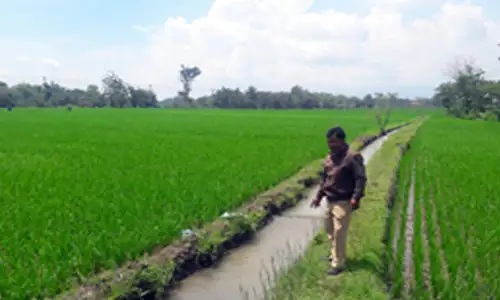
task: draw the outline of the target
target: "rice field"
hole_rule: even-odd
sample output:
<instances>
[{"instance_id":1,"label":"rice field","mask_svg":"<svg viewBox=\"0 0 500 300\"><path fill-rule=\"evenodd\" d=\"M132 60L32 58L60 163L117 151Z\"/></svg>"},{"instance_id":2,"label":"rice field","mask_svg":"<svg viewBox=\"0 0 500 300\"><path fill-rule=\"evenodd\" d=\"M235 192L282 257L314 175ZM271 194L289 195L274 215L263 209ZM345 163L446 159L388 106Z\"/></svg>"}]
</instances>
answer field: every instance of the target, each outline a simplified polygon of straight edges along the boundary
<instances>
[{"instance_id":1,"label":"rice field","mask_svg":"<svg viewBox=\"0 0 500 300\"><path fill-rule=\"evenodd\" d=\"M71 112L60 109L17 109L0 115L0 203L3 214L0 220L0 299L24 299L50 297L70 288L75 279L85 278L102 270L113 268L180 237L180 231L211 220L292 175L303 166L323 155L326 150L323 136L326 129L335 124L343 125L351 139L376 126L371 112L367 110L341 111L208 111L109 109L78 109ZM412 118L420 112L413 110L400 110L393 113L392 123Z\"/></svg>"},{"instance_id":2,"label":"rice field","mask_svg":"<svg viewBox=\"0 0 500 300\"><path fill-rule=\"evenodd\" d=\"M415 299L500 299L500 223L500 181L498 177L500 173L500 141L497 137L500 130L500 124L496 123L467 121L441 117L433 117L422 126L411 144L411 149L403 158L400 167L397 198L391 214L391 239L388 245L391 263L389 268L392 281L391 293L395 298L408 297Z\"/></svg>"}]
</instances>

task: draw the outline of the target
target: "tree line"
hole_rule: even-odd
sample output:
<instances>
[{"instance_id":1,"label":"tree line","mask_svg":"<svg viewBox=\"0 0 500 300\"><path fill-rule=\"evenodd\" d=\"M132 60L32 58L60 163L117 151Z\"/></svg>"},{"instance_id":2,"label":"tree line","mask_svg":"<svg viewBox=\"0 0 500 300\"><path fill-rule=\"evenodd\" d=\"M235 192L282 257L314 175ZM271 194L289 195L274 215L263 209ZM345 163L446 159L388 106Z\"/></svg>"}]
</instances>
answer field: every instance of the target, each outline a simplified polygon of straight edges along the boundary
<instances>
[{"instance_id":1,"label":"tree line","mask_svg":"<svg viewBox=\"0 0 500 300\"><path fill-rule=\"evenodd\" d=\"M56 107L65 106L88 107L114 107L118 108L131 107L159 107L159 102L157 96L151 88L147 89L132 86L126 82L116 74L111 72L105 76L102 82L103 87L91 84L85 89L71 88L65 87L54 82L47 82L45 77L42 84L19 83L15 85L9 86L4 82L0 82L0 107Z\"/></svg>"},{"instance_id":2,"label":"tree line","mask_svg":"<svg viewBox=\"0 0 500 300\"><path fill-rule=\"evenodd\" d=\"M131 107L144 108L208 108L231 109L334 109L367 108L374 107L377 101L383 101L387 97L393 107L406 107L414 105L421 105L428 106L433 105L432 99L420 98L410 102L410 99L400 97L394 93L384 94L378 93L368 94L361 98L360 97L312 92L298 85L293 87L288 91L275 92L258 90L252 86L245 90L227 88L223 87L207 95L195 99L190 96L191 86L195 78L201 74L201 70L196 67L188 67L182 66L179 72L182 89L176 96L160 100L151 87L147 89L133 86L112 71L103 78L101 87L93 84L89 85L84 89L65 87L53 81L49 82L44 78L42 84L21 83L10 86L0 80L0 107L8 108L17 107L63 107L67 106L100 108L101 107L127 108Z\"/></svg>"},{"instance_id":3,"label":"tree line","mask_svg":"<svg viewBox=\"0 0 500 300\"><path fill-rule=\"evenodd\" d=\"M183 97L175 97L166 99L160 103L163 107L186 108L190 107L207 108L234 109L341 109L364 108L373 108L378 102L388 99L393 107L408 107L414 105L432 105L431 99L421 99L412 102L407 98L402 98L394 93L385 94L381 93L368 94L361 98L354 96L349 96L338 94L312 92L298 85L293 87L288 91L275 92L267 91L260 91L255 87L251 86L245 90L227 88L223 87L215 91L210 95L200 97L191 102L186 102Z\"/></svg>"},{"instance_id":4,"label":"tree line","mask_svg":"<svg viewBox=\"0 0 500 300\"><path fill-rule=\"evenodd\" d=\"M6 108L19 107L49 107L74 106L78 107L151 108L204 108L237 109L333 109L372 108L381 103L389 103L390 107L430 106L437 107L444 107L449 114L458 118L500 121L500 81L486 77L486 72L471 61L456 61L449 73L449 80L438 85L432 97L412 99L399 97L397 93L374 93L360 97L337 94L312 92L300 86L296 85L288 91L275 92L259 90L255 87L251 86L244 90L223 87L205 96L194 98L190 96L192 83L203 72L197 67L180 66L179 77L182 88L176 96L160 100L151 87L145 89L131 85L115 73L110 72L103 78L101 87L91 84L84 89L65 87L53 81L49 82L44 78L42 84L21 83L10 86L0 80L0 107Z\"/></svg>"}]
</instances>

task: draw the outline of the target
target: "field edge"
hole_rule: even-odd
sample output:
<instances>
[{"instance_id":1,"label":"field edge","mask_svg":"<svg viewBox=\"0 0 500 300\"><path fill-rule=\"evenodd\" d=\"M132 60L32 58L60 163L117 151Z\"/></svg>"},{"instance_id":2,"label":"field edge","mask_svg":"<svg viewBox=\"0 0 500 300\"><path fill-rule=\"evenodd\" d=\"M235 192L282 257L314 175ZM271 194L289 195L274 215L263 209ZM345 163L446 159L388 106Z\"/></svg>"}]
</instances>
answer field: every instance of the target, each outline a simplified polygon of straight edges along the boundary
<instances>
[{"instance_id":1,"label":"field edge","mask_svg":"<svg viewBox=\"0 0 500 300\"><path fill-rule=\"evenodd\" d=\"M255 232L271 222L274 216L296 205L319 180L319 175L322 159L319 159L303 168L297 173L279 184L275 187L255 197L247 204L239 208L227 218L219 218L195 231L188 236L181 238L149 255L145 255L141 260L130 262L115 270L109 270L81 282L75 283L74 289L62 294L55 298L59 300L72 300L83 299L87 300L111 298L116 299L156 299L161 296L165 297L180 281L199 270L216 265L227 251L238 247L250 239ZM372 131L356 138L350 146L355 149L361 150L380 137L390 132L415 122L415 119L393 125L383 134L376 134Z\"/></svg>"}]
</instances>

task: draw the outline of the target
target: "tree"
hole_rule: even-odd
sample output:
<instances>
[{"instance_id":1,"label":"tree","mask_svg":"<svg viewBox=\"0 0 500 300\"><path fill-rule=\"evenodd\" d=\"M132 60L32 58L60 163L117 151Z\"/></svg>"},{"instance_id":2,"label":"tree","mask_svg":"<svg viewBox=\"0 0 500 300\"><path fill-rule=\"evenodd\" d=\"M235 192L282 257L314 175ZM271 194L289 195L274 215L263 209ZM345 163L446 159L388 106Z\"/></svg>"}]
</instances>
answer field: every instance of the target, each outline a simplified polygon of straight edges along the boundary
<instances>
[{"instance_id":1,"label":"tree","mask_svg":"<svg viewBox=\"0 0 500 300\"><path fill-rule=\"evenodd\" d=\"M126 106L131 102L131 95L129 87L120 77L113 72L109 72L102 80L103 86L103 95L105 100L113 106L122 108Z\"/></svg>"},{"instance_id":2,"label":"tree","mask_svg":"<svg viewBox=\"0 0 500 300\"><path fill-rule=\"evenodd\" d=\"M396 93L386 93L388 94L380 93L375 93L374 106L373 107L377 124L381 135L386 133L386 129L389 122L393 104L397 99L398 97Z\"/></svg>"},{"instance_id":3,"label":"tree","mask_svg":"<svg viewBox=\"0 0 500 300\"><path fill-rule=\"evenodd\" d=\"M14 102L12 98L12 95L10 90L6 83L0 82L0 107L3 108L7 108L13 106Z\"/></svg>"},{"instance_id":4,"label":"tree","mask_svg":"<svg viewBox=\"0 0 500 300\"><path fill-rule=\"evenodd\" d=\"M52 96L52 89L51 85L47 83L47 81L46 77L43 77L44 96L44 100L45 102L49 101Z\"/></svg>"},{"instance_id":5,"label":"tree","mask_svg":"<svg viewBox=\"0 0 500 300\"><path fill-rule=\"evenodd\" d=\"M131 99L131 106L134 107L157 107L158 103L156 95L152 90L151 86L150 85L149 90L146 90L129 86L130 87L128 87Z\"/></svg>"},{"instance_id":6,"label":"tree","mask_svg":"<svg viewBox=\"0 0 500 300\"><path fill-rule=\"evenodd\" d=\"M245 92L244 108L258 108L259 106L259 97L257 89L253 86L249 86L247 90Z\"/></svg>"},{"instance_id":7,"label":"tree","mask_svg":"<svg viewBox=\"0 0 500 300\"><path fill-rule=\"evenodd\" d=\"M362 101L363 101L364 105L366 105L366 107L373 108L375 103L375 102L371 94L366 94L368 95L365 95Z\"/></svg>"},{"instance_id":8,"label":"tree","mask_svg":"<svg viewBox=\"0 0 500 300\"><path fill-rule=\"evenodd\" d=\"M500 121L500 81L496 82L494 81L490 81L483 85L480 89L485 93L484 97L487 99L485 107L487 111L484 118L488 120L493 120Z\"/></svg>"},{"instance_id":9,"label":"tree","mask_svg":"<svg viewBox=\"0 0 500 300\"><path fill-rule=\"evenodd\" d=\"M156 94L153 91L151 85L150 85L148 90L133 86L129 84L113 72L109 72L103 80L103 92L102 97L106 105L123 108L124 107L158 107L158 102ZM90 91L94 93L96 92L94 87L89 87Z\"/></svg>"},{"instance_id":10,"label":"tree","mask_svg":"<svg viewBox=\"0 0 500 300\"><path fill-rule=\"evenodd\" d=\"M201 74L201 70L197 67L187 67L183 65L181 65L181 70L179 71L180 75L180 79L183 86L183 90L179 92L179 96L183 98L185 102L191 105L193 103L193 99L191 99L189 95L191 91L191 87L192 83L196 77L197 77Z\"/></svg>"},{"instance_id":11,"label":"tree","mask_svg":"<svg viewBox=\"0 0 500 300\"><path fill-rule=\"evenodd\" d=\"M90 84L92 85L88 85L85 91L85 96L84 101L81 102L81 105L87 107L102 107L106 106L103 95L100 93L98 85L94 85Z\"/></svg>"},{"instance_id":12,"label":"tree","mask_svg":"<svg viewBox=\"0 0 500 300\"><path fill-rule=\"evenodd\" d=\"M485 74L484 70L475 65L473 60L456 59L454 63L448 72L450 80L439 85L435 90L434 98L444 106L449 114L459 118L476 119L483 119L491 109L495 107L495 86L499 83L494 81L489 81L485 78Z\"/></svg>"}]
</instances>

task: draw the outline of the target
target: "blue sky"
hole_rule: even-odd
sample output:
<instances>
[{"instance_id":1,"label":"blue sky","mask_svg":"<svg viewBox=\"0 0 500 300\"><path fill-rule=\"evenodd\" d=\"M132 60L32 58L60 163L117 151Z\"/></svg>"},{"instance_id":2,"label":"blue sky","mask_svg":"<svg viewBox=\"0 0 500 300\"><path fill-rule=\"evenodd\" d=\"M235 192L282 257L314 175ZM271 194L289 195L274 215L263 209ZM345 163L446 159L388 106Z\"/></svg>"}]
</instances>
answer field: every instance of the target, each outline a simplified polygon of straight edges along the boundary
<instances>
[{"instance_id":1,"label":"blue sky","mask_svg":"<svg viewBox=\"0 0 500 300\"><path fill-rule=\"evenodd\" d=\"M21 56L43 56L32 46L27 46L26 51L18 53L22 45L47 44L47 49L53 49L43 53L44 58L49 54L51 59L61 62L59 77L62 81L72 76L81 77L79 82L86 80L96 80L95 74L108 67L106 60L99 62L100 66L91 70L82 66L76 69L74 61L93 52L99 51L116 52L113 57L139 57L161 52L160 47L169 52L168 43L177 43L177 40L151 42L152 35L132 29L134 25L158 27L170 18L181 16L189 23L206 16L214 2L210 0L189 0L175 1L159 0L123 1L71 0L0 0L0 37L15 49L9 52L9 47L4 48L0 62L0 77L2 77L2 64L7 65L8 78L22 78L33 70L13 64L13 57ZM367 15L374 4L390 3L396 0L361 0L349 1L327 0L316 0L308 11L320 14L329 9L351 14L361 19ZM401 14L404 22L409 24L418 18L431 20L431 16L440 13L439 9L445 1L439 0L406 0L411 6L389 6L394 10ZM248 85L253 83L251 78L234 78L221 71L224 66L224 61L222 66L212 66L221 72L204 83L204 91L224 85L229 86ZM467 3L483 7L485 20L500 23L500 2L481 0L467 1ZM398 85L397 89L406 94L428 94L431 86L428 81L422 80L418 82L405 82ZM187 59L180 54L169 62L169 66L188 60L196 61L202 54L199 53ZM230 37L232 46L239 50L237 40L241 39L237 34ZM149 63L152 68L162 62L149 59L140 62L144 65ZM443 35L448 30L448 38L455 38L460 32L450 33L454 28L443 29ZM139 67L136 65L126 70L127 74L136 75ZM462 10L460 17L464 26L469 26L467 17ZM248 66L246 72L255 73L256 65L240 63ZM394 63L386 73L405 68ZM359 54L342 60L355 62L360 60ZM164 30L163 34L174 34L178 28L169 28ZM66 39L74 41L60 44L53 44L56 39ZM154 79L144 79L138 76L136 80L143 84L147 81L154 83ZM219 21L215 17L207 22L208 28ZM281 88L292 82L284 81L274 86ZM323 88L320 84L311 81L312 88ZM160 90L172 89L174 85L169 83L170 87L158 86ZM373 75L374 76L391 78L395 74ZM206 56L205 61L215 61L219 58ZM481 55L477 49L471 49L472 55ZM218 52L210 42L206 47L213 47L213 54ZM481 21L476 20L474 26L483 26ZM238 57L247 57L249 53L239 53ZM116 60L115 65L130 63ZM328 55L322 55L318 59L330 59ZM175 78L175 72L171 70L168 76ZM258 59L264 63L265 57L261 54ZM189 41L185 43L199 44L201 41ZM392 83L388 82L380 87L384 89ZM310 45L304 55L310 55ZM436 54L436 61L444 56ZM392 45L387 51L396 51ZM484 56L491 55L490 48ZM348 87L354 91L363 89ZM441 46L431 51L440 51ZM464 39L455 43L466 43ZM226 53L224 57L229 57L231 53ZM456 4L464 1L451 1ZM336 65L334 60L329 65ZM360 40L359 47L364 45ZM392 33L387 33L389 39ZM268 88L274 88L271 83ZM308 40L305 35L304 43ZM349 39L344 43L351 43ZM379 65L385 63L377 61ZM159 79L157 85L162 84ZM326 41L332 43L338 41Z\"/></svg>"},{"instance_id":2,"label":"blue sky","mask_svg":"<svg viewBox=\"0 0 500 300\"><path fill-rule=\"evenodd\" d=\"M131 0L120 1L82 0L15 0L2 0L0 5L1 9L0 28L9 29L1 33L15 38L19 36L38 39L43 37L64 36L77 36L86 40L93 44L120 43L135 43L141 35L132 31L131 26L138 24L160 24L168 18L182 16L189 22L206 15L214 0L184 0L180 1L156 0L143 0L139 1ZM322 0L315 2L313 10L332 7L328 0Z\"/></svg>"},{"instance_id":3,"label":"blue sky","mask_svg":"<svg viewBox=\"0 0 500 300\"><path fill-rule=\"evenodd\" d=\"M127 0L122 1L76 0L5 0L0 2L1 11L0 28L9 28L1 34L9 35L14 38L18 37L39 39L45 37L62 37L69 36L81 38L92 44L129 44L137 42L143 36L132 30L132 26L136 24L160 24L170 17L183 16L189 20L193 20L206 15L212 1L202 0L163 1L159 0L143 0L139 1Z\"/></svg>"},{"instance_id":4,"label":"blue sky","mask_svg":"<svg viewBox=\"0 0 500 300\"><path fill-rule=\"evenodd\" d=\"M78 36L92 43L102 44L107 43L135 43L141 35L133 33L130 29L133 24L160 24L170 17L182 16L189 21L205 16L214 0L125 0L121 1L113 0L0 0L0 28L4 28L1 33L6 36L39 38L57 36ZM326 9L334 9L347 12L358 12L365 11L369 8L362 1L316 0L309 11L320 11ZM474 0L469 2L487 8L486 13L490 18L500 18L500 2L488 0ZM424 9L413 10L407 17L424 16L438 8L431 5Z\"/></svg>"}]
</instances>

